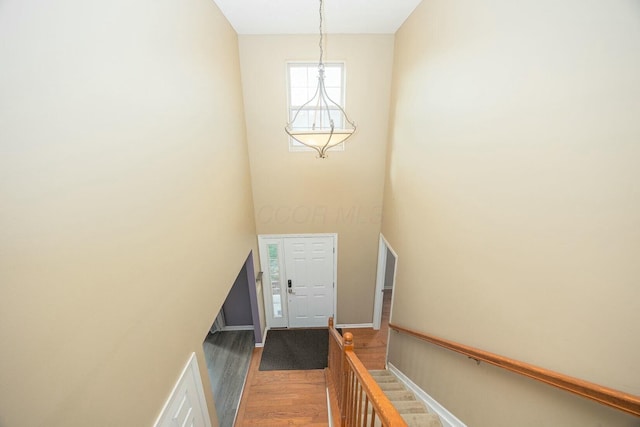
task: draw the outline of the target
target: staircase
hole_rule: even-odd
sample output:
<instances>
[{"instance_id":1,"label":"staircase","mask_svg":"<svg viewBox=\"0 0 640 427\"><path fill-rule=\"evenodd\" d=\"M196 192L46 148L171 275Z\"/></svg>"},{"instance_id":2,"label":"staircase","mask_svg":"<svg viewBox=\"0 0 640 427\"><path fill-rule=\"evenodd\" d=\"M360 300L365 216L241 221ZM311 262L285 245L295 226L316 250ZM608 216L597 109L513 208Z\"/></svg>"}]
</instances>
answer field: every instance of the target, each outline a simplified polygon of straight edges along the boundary
<instances>
[{"instance_id":1,"label":"staircase","mask_svg":"<svg viewBox=\"0 0 640 427\"><path fill-rule=\"evenodd\" d=\"M347 331L343 336L334 328L333 317L328 322L329 332L328 355L328 366L325 372L332 425L346 427L443 427L438 415L429 412L424 404L416 399L415 395L404 386L395 375L386 370L368 370L354 352L353 334Z\"/></svg>"},{"instance_id":2,"label":"staircase","mask_svg":"<svg viewBox=\"0 0 640 427\"><path fill-rule=\"evenodd\" d=\"M395 375L387 370L370 370L369 373L375 380L384 393L398 411L409 427L443 427L437 414L429 413L425 405L416 399L415 395L402 384Z\"/></svg>"}]
</instances>

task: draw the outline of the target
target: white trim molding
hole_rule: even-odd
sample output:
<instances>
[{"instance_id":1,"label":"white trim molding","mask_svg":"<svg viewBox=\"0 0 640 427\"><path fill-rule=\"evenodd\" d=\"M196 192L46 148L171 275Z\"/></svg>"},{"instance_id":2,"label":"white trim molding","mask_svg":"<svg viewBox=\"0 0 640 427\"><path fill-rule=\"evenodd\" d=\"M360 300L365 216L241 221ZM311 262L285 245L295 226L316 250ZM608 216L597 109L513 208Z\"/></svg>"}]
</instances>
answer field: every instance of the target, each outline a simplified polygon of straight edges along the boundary
<instances>
[{"instance_id":1,"label":"white trim molding","mask_svg":"<svg viewBox=\"0 0 640 427\"><path fill-rule=\"evenodd\" d=\"M335 327L338 328L373 328L373 323L363 323L359 324L336 324Z\"/></svg>"},{"instance_id":2,"label":"white trim molding","mask_svg":"<svg viewBox=\"0 0 640 427\"><path fill-rule=\"evenodd\" d=\"M221 331L238 331L249 330L253 331L255 329L253 325L241 325L237 326L224 326Z\"/></svg>"},{"instance_id":3,"label":"white trim molding","mask_svg":"<svg viewBox=\"0 0 640 427\"><path fill-rule=\"evenodd\" d=\"M463 422L456 417L443 406L422 389L391 363L387 364L389 370L398 377L401 382L416 395L416 398L420 400L428 407L430 411L438 415L444 427L467 427Z\"/></svg>"},{"instance_id":4,"label":"white trim molding","mask_svg":"<svg viewBox=\"0 0 640 427\"><path fill-rule=\"evenodd\" d=\"M197 427L211 427L211 423L199 369L195 352L193 352L189 358L160 413L153 427L165 427L188 424Z\"/></svg>"},{"instance_id":5,"label":"white trim molding","mask_svg":"<svg viewBox=\"0 0 640 427\"><path fill-rule=\"evenodd\" d=\"M327 409L328 419L328 427L333 427L333 419L331 409L330 394L328 386L325 390L326 390Z\"/></svg>"},{"instance_id":6,"label":"white trim molding","mask_svg":"<svg viewBox=\"0 0 640 427\"><path fill-rule=\"evenodd\" d=\"M376 284L374 293L373 320L373 327L376 331L380 329L383 309L383 291L386 290L394 289L396 280L398 256L394 249L391 246L382 233L379 236L378 253L376 275ZM387 266L387 254L390 252L394 259L394 268L391 287L385 287L385 279L387 274L386 270ZM396 293L392 293L392 302L391 307L393 307L393 298ZM390 310L389 321L391 320L391 312Z\"/></svg>"},{"instance_id":7,"label":"white trim molding","mask_svg":"<svg viewBox=\"0 0 640 427\"><path fill-rule=\"evenodd\" d=\"M267 326L264 331L262 338L262 342L260 343L255 343L255 347L258 348L264 347L266 340L267 333L270 328Z\"/></svg>"}]
</instances>

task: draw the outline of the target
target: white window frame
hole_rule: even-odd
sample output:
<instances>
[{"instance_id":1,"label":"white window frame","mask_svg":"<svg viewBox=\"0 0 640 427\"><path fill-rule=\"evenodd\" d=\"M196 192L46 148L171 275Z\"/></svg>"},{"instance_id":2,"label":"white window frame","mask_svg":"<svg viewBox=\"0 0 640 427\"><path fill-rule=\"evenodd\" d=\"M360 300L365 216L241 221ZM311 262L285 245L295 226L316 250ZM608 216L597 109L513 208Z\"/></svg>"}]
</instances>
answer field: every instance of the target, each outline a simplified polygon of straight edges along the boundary
<instances>
[{"instance_id":1,"label":"white window frame","mask_svg":"<svg viewBox=\"0 0 640 427\"><path fill-rule=\"evenodd\" d=\"M291 113L291 88L290 70L291 66L305 66L309 68L318 68L318 60L314 61L287 61L285 70L286 76L287 93L286 106L286 115L287 119L286 123L288 123L292 120ZM346 61L336 61L324 62L325 68L337 66L341 67L341 99L331 99L336 102L346 111ZM288 139L289 152L313 152L313 149L302 144L289 136ZM344 151L345 144L343 142L330 149L333 151ZM317 79L315 82L314 89L317 85Z\"/></svg>"}]
</instances>

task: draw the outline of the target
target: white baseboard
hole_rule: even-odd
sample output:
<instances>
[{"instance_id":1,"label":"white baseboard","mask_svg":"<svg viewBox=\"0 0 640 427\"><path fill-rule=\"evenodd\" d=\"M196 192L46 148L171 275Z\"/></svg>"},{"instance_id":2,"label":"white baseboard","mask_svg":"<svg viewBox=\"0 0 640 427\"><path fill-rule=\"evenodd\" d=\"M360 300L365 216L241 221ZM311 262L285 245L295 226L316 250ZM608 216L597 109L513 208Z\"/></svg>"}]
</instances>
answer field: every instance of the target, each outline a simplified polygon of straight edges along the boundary
<instances>
[{"instance_id":1,"label":"white baseboard","mask_svg":"<svg viewBox=\"0 0 640 427\"><path fill-rule=\"evenodd\" d=\"M329 389L327 387L326 390L327 407L328 415L328 427L333 427L333 422L331 409L331 405L329 393Z\"/></svg>"},{"instance_id":2,"label":"white baseboard","mask_svg":"<svg viewBox=\"0 0 640 427\"><path fill-rule=\"evenodd\" d=\"M255 343L255 347L258 348L264 347L266 340L267 333L270 328L267 326L264 331L262 338L262 342L260 343Z\"/></svg>"},{"instance_id":3,"label":"white baseboard","mask_svg":"<svg viewBox=\"0 0 640 427\"><path fill-rule=\"evenodd\" d=\"M235 425L240 405L244 392L249 376L249 373L251 365L251 360L250 358L244 378L243 384L241 389L240 396L235 409L234 417L232 425Z\"/></svg>"},{"instance_id":4,"label":"white baseboard","mask_svg":"<svg viewBox=\"0 0 640 427\"><path fill-rule=\"evenodd\" d=\"M360 324L338 324L334 326L337 328L373 328L373 323L364 323Z\"/></svg>"},{"instance_id":5,"label":"white baseboard","mask_svg":"<svg viewBox=\"0 0 640 427\"><path fill-rule=\"evenodd\" d=\"M222 331L235 331L250 330L254 330L254 326L252 325L229 326L227 326L225 325L222 329Z\"/></svg>"},{"instance_id":6,"label":"white baseboard","mask_svg":"<svg viewBox=\"0 0 640 427\"><path fill-rule=\"evenodd\" d=\"M456 417L443 406L429 395L397 368L393 364L389 363L387 365L389 370L397 376L404 385L412 391L416 396L420 400L429 408L429 410L438 415L444 427L466 427L466 425Z\"/></svg>"}]
</instances>

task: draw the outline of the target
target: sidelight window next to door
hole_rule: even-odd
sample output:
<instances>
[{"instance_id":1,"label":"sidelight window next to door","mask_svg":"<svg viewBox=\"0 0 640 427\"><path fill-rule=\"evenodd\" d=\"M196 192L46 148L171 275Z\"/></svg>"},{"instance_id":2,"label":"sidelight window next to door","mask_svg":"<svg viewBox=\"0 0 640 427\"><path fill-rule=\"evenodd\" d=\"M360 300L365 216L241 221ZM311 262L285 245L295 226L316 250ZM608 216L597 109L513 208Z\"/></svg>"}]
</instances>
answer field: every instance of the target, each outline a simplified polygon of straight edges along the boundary
<instances>
[{"instance_id":1,"label":"sidelight window next to door","mask_svg":"<svg viewBox=\"0 0 640 427\"><path fill-rule=\"evenodd\" d=\"M268 261L268 274L272 298L272 302L271 306L274 319L275 318L283 318L281 286L281 269L280 265L281 261L281 254L280 245L277 243L267 243Z\"/></svg>"},{"instance_id":2,"label":"sidelight window next to door","mask_svg":"<svg viewBox=\"0 0 640 427\"><path fill-rule=\"evenodd\" d=\"M265 285L263 289L267 323L270 328L295 327L308 327L327 326L328 318L334 315L335 300L336 250L337 235L297 235L259 236L259 244L261 264Z\"/></svg>"}]
</instances>

